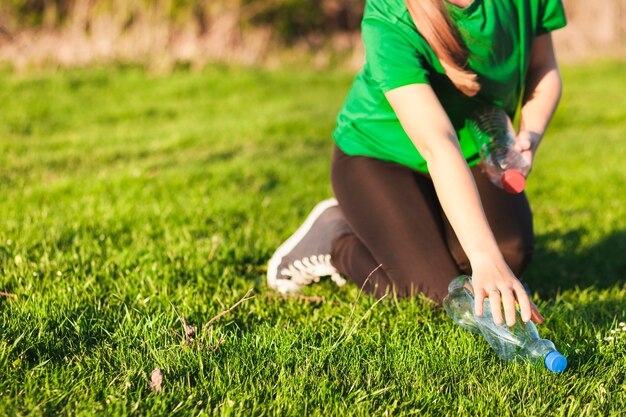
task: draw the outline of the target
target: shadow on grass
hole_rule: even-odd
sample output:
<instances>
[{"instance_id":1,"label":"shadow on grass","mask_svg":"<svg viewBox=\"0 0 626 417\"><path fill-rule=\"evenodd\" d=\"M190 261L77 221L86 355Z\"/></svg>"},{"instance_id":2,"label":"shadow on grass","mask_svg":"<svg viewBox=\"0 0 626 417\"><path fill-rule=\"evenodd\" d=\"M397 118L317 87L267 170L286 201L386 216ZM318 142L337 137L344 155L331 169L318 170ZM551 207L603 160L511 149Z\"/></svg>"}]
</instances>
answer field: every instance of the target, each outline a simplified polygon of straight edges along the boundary
<instances>
[{"instance_id":1,"label":"shadow on grass","mask_svg":"<svg viewBox=\"0 0 626 417\"><path fill-rule=\"evenodd\" d=\"M19 317L13 325L0 331L0 339L11 341L10 360L18 360L27 363L26 369L31 369L47 362L66 365L68 360L73 360L88 354L110 336L102 326L102 312L93 306L79 306L63 314L54 312L44 319L39 321L26 317Z\"/></svg>"},{"instance_id":2,"label":"shadow on grass","mask_svg":"<svg viewBox=\"0 0 626 417\"><path fill-rule=\"evenodd\" d=\"M578 229L563 234L557 233L550 233L536 237L534 258L530 268L525 278L532 290L538 292L542 298L553 298L557 293L567 290L578 288L594 288L600 290L620 286L626 284L626 231L619 231L612 233L596 244L589 246L584 245L583 240L584 236L589 234L586 230Z\"/></svg>"}]
</instances>

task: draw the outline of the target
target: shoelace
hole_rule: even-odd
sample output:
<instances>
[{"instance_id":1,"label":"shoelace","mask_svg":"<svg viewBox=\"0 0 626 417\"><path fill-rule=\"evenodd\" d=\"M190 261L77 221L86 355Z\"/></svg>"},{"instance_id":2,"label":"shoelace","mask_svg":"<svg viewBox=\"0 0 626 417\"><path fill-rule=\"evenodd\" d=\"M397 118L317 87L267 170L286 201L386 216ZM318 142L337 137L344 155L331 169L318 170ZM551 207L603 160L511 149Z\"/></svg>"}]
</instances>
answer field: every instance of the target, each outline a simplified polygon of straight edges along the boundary
<instances>
[{"instance_id":1,"label":"shoelace","mask_svg":"<svg viewBox=\"0 0 626 417\"><path fill-rule=\"evenodd\" d=\"M281 274L292 278L290 279L300 285L308 285L312 282L319 282L321 276L331 276L331 278L337 285L341 286L346 283L345 279L343 278L330 262L330 255L313 255L313 256L300 259L295 261L286 268L281 269Z\"/></svg>"}]
</instances>

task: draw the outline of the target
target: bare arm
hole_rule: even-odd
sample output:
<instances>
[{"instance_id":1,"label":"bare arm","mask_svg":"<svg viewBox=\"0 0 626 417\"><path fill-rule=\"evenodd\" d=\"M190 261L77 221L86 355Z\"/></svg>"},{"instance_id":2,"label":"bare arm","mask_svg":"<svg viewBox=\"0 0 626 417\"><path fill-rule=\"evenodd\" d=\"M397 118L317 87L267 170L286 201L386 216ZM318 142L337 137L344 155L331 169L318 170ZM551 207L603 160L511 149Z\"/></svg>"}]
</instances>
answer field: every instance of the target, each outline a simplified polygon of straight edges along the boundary
<instances>
[{"instance_id":1,"label":"bare arm","mask_svg":"<svg viewBox=\"0 0 626 417\"><path fill-rule=\"evenodd\" d=\"M561 78L554 51L551 34L547 33L536 38L532 50L526 82L526 89L522 104L520 130L517 142L517 149L531 162L557 106L561 96L562 86Z\"/></svg>"},{"instance_id":2,"label":"bare arm","mask_svg":"<svg viewBox=\"0 0 626 417\"><path fill-rule=\"evenodd\" d=\"M494 319L498 323L502 322L501 302L504 306L507 325L515 324L515 299L519 303L523 320L528 321L531 317L531 305L523 287L513 274L504 260L487 221L474 180L467 164L462 155L455 131L445 112L431 87L426 84L414 84L391 90L386 96L397 115L404 129L420 153L426 161L441 205L471 263L477 314L482 315L484 298L489 296Z\"/></svg>"}]
</instances>

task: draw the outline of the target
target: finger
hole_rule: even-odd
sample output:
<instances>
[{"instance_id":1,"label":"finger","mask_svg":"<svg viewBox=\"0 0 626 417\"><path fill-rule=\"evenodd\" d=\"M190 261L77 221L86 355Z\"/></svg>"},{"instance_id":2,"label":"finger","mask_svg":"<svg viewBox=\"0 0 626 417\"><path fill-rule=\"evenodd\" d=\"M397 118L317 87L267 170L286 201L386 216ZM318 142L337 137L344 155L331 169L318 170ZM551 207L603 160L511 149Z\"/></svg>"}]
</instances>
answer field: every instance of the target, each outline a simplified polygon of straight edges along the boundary
<instances>
[{"instance_id":1,"label":"finger","mask_svg":"<svg viewBox=\"0 0 626 417\"><path fill-rule=\"evenodd\" d=\"M529 132L520 132L516 140L515 147L515 149L519 152L521 152L526 151L531 149L531 143L532 145L530 134L527 133Z\"/></svg>"},{"instance_id":2,"label":"finger","mask_svg":"<svg viewBox=\"0 0 626 417\"><path fill-rule=\"evenodd\" d=\"M488 294L493 320L496 325L501 325L503 322L502 309L500 292L496 290L491 290Z\"/></svg>"},{"instance_id":3,"label":"finger","mask_svg":"<svg viewBox=\"0 0 626 417\"><path fill-rule=\"evenodd\" d=\"M484 301L485 295L483 290L481 289L475 289L474 293L475 299L475 315L481 318L484 312Z\"/></svg>"},{"instance_id":4,"label":"finger","mask_svg":"<svg viewBox=\"0 0 626 417\"><path fill-rule=\"evenodd\" d=\"M531 301L531 320L536 323L539 324L543 324L545 321L545 319L541 314L538 309L536 305Z\"/></svg>"},{"instance_id":5,"label":"finger","mask_svg":"<svg viewBox=\"0 0 626 417\"><path fill-rule=\"evenodd\" d=\"M531 310L530 301L526 292L522 285L518 282L514 287L515 295L517 299L520 309L521 317L524 322L528 322L531 318Z\"/></svg>"},{"instance_id":6,"label":"finger","mask_svg":"<svg viewBox=\"0 0 626 417\"><path fill-rule=\"evenodd\" d=\"M502 303L504 307L505 316L507 325L510 327L515 326L516 318L515 297L514 297L512 289L508 288L503 288L500 292L502 300Z\"/></svg>"}]
</instances>

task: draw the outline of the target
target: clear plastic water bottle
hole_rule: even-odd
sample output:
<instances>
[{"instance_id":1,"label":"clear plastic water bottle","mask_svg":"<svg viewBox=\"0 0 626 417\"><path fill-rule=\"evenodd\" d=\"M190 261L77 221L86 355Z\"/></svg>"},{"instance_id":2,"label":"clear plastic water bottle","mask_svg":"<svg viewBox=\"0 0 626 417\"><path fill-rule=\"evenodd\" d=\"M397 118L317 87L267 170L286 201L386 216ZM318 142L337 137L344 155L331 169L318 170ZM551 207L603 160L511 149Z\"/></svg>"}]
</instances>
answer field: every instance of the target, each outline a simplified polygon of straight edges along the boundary
<instances>
[{"instance_id":1,"label":"clear plastic water bottle","mask_svg":"<svg viewBox=\"0 0 626 417\"><path fill-rule=\"evenodd\" d=\"M498 325L494 324L489 300L485 298L484 311L481 317L476 316L474 308L474 300L470 276L459 276L451 282L448 288L449 292L444 299L444 308L453 321L461 327L474 333L481 334L502 360L513 361L526 358L533 362L542 362L549 371L556 372L563 372L567 366L567 359L557 351L554 344L546 339L541 339L533 322L524 323L518 311L515 325L509 328L506 324Z\"/></svg>"},{"instance_id":2,"label":"clear plastic water bottle","mask_svg":"<svg viewBox=\"0 0 626 417\"><path fill-rule=\"evenodd\" d=\"M513 148L516 137L512 122L504 110L496 107L487 107L477 111L467 122L467 127L479 151L481 159L480 164L483 170L494 184L508 192L514 194L520 193L524 190L526 183L525 177L529 171L529 164L522 155Z\"/></svg>"}]
</instances>

